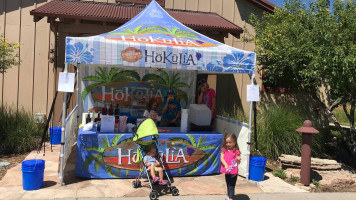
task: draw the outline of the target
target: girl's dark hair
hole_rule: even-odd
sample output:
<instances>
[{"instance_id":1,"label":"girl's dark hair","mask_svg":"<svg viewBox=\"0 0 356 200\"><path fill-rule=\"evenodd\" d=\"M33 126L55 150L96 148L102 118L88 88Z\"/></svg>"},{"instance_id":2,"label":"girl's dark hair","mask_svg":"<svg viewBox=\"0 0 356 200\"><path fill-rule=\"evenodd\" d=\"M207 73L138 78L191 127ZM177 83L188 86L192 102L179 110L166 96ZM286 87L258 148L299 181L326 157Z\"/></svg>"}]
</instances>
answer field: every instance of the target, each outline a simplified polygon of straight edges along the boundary
<instances>
[{"instance_id":1,"label":"girl's dark hair","mask_svg":"<svg viewBox=\"0 0 356 200\"><path fill-rule=\"evenodd\" d=\"M157 98L151 98L148 103L147 106L147 110L150 111L151 111L151 108L154 103L158 103L156 99Z\"/></svg>"},{"instance_id":2,"label":"girl's dark hair","mask_svg":"<svg viewBox=\"0 0 356 200\"><path fill-rule=\"evenodd\" d=\"M233 148L234 150L238 149L237 138L235 134L230 132L231 133L225 133L224 136L223 141L222 148L227 149L226 144L226 139L228 138L232 139L235 143L235 146Z\"/></svg>"},{"instance_id":3,"label":"girl's dark hair","mask_svg":"<svg viewBox=\"0 0 356 200\"><path fill-rule=\"evenodd\" d=\"M147 146L145 150L146 153L149 153L151 150L156 148L156 145L152 144L151 144Z\"/></svg>"}]
</instances>

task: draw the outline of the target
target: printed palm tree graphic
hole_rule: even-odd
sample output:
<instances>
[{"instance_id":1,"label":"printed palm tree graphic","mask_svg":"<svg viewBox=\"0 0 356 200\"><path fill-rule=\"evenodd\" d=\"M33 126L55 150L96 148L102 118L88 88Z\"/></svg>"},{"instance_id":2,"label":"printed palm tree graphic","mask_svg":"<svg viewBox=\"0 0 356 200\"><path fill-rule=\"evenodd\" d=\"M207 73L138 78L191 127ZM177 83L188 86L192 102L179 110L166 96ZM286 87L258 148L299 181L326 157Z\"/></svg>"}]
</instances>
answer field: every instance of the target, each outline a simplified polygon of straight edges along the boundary
<instances>
[{"instance_id":1,"label":"printed palm tree graphic","mask_svg":"<svg viewBox=\"0 0 356 200\"><path fill-rule=\"evenodd\" d=\"M105 165L105 170L110 176L117 178L119 177L121 170L122 169L114 168L116 172L116 174L115 175L114 171L111 166L107 165L104 164L103 154L105 150L106 149L113 146L125 143L131 142L134 140L131 138L125 139L118 143L118 142L121 138L124 135L116 135L113 139L111 143L111 145L107 137L100 136L102 143L100 140L99 143L102 146L92 147L87 147L83 149L86 150L98 152L90 155L86 157L84 164L84 170L87 170L90 163L94 161L95 172L97 172L100 167L100 166ZM127 177L130 171L131 170L126 170L126 175Z\"/></svg>"},{"instance_id":2,"label":"printed palm tree graphic","mask_svg":"<svg viewBox=\"0 0 356 200\"><path fill-rule=\"evenodd\" d=\"M181 87L188 87L189 85L183 82L178 82L179 78L179 73L172 73L171 77L169 77L168 73L164 71L160 71L161 76L154 74L148 74L143 77L142 80L143 81L151 82L152 83L165 85L174 90L177 91L178 95L179 96L183 96L184 99L187 104L188 102L188 98L186 93L178 88Z\"/></svg>"},{"instance_id":3,"label":"printed palm tree graphic","mask_svg":"<svg viewBox=\"0 0 356 200\"><path fill-rule=\"evenodd\" d=\"M201 36L200 35L191 31L179 31L179 28L172 28L172 30L171 30L168 28L160 26L150 26L142 29L143 25L140 25L136 27L135 26L134 30L128 29L124 29L120 32L112 33L108 33L112 35L117 35L136 34L144 34L157 33L170 35L180 37L194 38L198 38Z\"/></svg>"},{"instance_id":4,"label":"printed palm tree graphic","mask_svg":"<svg viewBox=\"0 0 356 200\"><path fill-rule=\"evenodd\" d=\"M172 141L176 141L183 142L183 143L191 145L198 148L203 151L218 148L214 145L205 145L207 141L205 139L207 135L201 136L199 138L198 143L196 140L194 136L190 134L186 134L186 135L189 139L189 140L179 137L173 137L168 140ZM212 153L206 152L205 151L206 155L197 162L194 163L194 165L187 166L186 169L187 171L191 171L186 175L191 175L197 172L199 164L202 162L205 168L207 165L209 161L209 159L214 162L213 163L214 167L216 166L218 159L216 159L214 155ZM195 150L191 149L188 148L188 154L194 153L189 151L194 151ZM181 174L181 168L178 169L179 174Z\"/></svg>"},{"instance_id":5,"label":"printed palm tree graphic","mask_svg":"<svg viewBox=\"0 0 356 200\"><path fill-rule=\"evenodd\" d=\"M84 78L82 79L86 81L91 81L98 82L85 87L82 93L82 98L85 99L88 93L89 93L96 87L102 84L112 83L116 82L125 81L140 81L140 77L138 73L136 71L132 70L126 70L118 72L119 68L111 68L108 74L105 69L103 67L99 67L97 72L96 73L97 76L88 76Z\"/></svg>"}]
</instances>

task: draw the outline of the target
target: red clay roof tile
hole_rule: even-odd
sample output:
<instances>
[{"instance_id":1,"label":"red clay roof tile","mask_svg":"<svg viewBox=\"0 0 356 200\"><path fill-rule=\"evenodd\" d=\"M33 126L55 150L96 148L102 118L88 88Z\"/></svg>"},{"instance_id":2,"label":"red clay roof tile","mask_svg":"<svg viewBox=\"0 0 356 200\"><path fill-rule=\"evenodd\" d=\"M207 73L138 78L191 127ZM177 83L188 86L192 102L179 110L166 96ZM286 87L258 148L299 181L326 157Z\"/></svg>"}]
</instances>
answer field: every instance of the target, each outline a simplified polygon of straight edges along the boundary
<instances>
[{"instance_id":1,"label":"red clay roof tile","mask_svg":"<svg viewBox=\"0 0 356 200\"><path fill-rule=\"evenodd\" d=\"M74 19L79 19L95 21L101 21L121 23L125 23L142 11L144 7L131 6L125 5L105 3L101 3L84 1L53 0L31 11L30 14L39 17L65 18ZM221 32L227 32L235 34L243 32L242 28L234 24L215 13L193 11L189 11L166 9L167 12L174 18L185 25L196 30L213 30Z\"/></svg>"}]
</instances>

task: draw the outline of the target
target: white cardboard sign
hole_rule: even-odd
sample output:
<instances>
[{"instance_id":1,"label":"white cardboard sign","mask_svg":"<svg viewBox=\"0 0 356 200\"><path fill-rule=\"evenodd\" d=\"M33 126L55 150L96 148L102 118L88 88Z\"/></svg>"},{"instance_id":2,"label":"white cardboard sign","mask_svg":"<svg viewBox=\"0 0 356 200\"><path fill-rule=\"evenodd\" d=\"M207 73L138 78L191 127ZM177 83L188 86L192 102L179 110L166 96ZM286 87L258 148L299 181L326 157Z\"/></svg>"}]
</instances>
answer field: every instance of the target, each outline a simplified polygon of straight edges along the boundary
<instances>
[{"instance_id":1,"label":"white cardboard sign","mask_svg":"<svg viewBox=\"0 0 356 200\"><path fill-rule=\"evenodd\" d=\"M247 85L247 101L250 102L256 102L260 101L259 90L259 86L257 85Z\"/></svg>"},{"instance_id":2,"label":"white cardboard sign","mask_svg":"<svg viewBox=\"0 0 356 200\"><path fill-rule=\"evenodd\" d=\"M68 73L60 72L59 74L58 87L58 91L63 92L74 92L74 85L75 73Z\"/></svg>"},{"instance_id":3,"label":"white cardboard sign","mask_svg":"<svg viewBox=\"0 0 356 200\"><path fill-rule=\"evenodd\" d=\"M115 120L115 116L106 115L102 115L101 118L101 123L100 132L105 132L112 133L114 132Z\"/></svg>"}]
</instances>

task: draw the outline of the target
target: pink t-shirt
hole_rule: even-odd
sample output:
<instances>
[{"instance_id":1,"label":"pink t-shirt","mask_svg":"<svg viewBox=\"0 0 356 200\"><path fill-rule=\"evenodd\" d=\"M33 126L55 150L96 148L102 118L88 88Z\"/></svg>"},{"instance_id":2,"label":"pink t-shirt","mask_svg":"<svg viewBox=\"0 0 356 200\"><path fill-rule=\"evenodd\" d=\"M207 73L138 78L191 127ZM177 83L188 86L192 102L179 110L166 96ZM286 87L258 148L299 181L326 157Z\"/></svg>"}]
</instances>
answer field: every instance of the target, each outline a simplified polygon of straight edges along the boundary
<instances>
[{"instance_id":1,"label":"pink t-shirt","mask_svg":"<svg viewBox=\"0 0 356 200\"><path fill-rule=\"evenodd\" d=\"M205 92L204 93L202 98L202 102L200 103L207 105L207 106L211 111L212 105L212 99L215 98L216 98L216 94L214 90L213 89L209 89ZM212 112L212 118L216 118L216 107Z\"/></svg>"},{"instance_id":2,"label":"pink t-shirt","mask_svg":"<svg viewBox=\"0 0 356 200\"><path fill-rule=\"evenodd\" d=\"M223 164L221 164L221 167L220 172L224 174L238 174L238 168L236 155L240 155L240 151L236 149L237 150L228 150L223 148L222 150L224 153L224 159L225 161L228 165L229 166L227 170L225 170L225 168Z\"/></svg>"}]
</instances>

